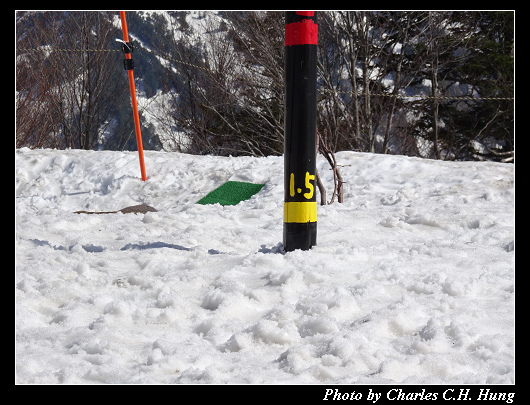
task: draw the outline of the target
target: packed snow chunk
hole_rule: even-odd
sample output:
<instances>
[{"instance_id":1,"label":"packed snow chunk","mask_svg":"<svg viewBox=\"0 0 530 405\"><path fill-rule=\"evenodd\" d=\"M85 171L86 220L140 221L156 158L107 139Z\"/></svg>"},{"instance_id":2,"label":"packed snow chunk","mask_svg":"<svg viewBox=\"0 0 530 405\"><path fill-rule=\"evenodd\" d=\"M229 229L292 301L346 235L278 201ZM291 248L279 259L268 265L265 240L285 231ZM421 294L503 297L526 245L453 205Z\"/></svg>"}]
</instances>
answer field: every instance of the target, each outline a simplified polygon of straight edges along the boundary
<instances>
[{"instance_id":1,"label":"packed snow chunk","mask_svg":"<svg viewBox=\"0 0 530 405\"><path fill-rule=\"evenodd\" d=\"M254 336L266 343L272 343L281 344L290 343L299 339L299 335L298 331L294 325L289 323L280 327L277 321L262 319L253 328Z\"/></svg>"}]
</instances>

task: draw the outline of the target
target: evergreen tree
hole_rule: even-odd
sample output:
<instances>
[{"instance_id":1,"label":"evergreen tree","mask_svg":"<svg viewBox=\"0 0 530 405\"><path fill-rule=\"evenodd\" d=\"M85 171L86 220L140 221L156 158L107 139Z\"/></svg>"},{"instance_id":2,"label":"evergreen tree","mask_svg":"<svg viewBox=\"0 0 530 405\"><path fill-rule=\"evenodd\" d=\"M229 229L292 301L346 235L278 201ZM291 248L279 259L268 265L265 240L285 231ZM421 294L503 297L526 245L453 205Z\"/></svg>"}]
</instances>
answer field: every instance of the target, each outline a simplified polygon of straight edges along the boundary
<instances>
[{"instance_id":1,"label":"evergreen tree","mask_svg":"<svg viewBox=\"0 0 530 405\"><path fill-rule=\"evenodd\" d=\"M470 85L474 94L484 98L506 98L513 97L514 91L514 13L510 11L506 12L483 12L476 12L477 26L476 32L472 37L472 45L473 51L463 64L458 67L457 74L461 76L461 81ZM484 151L469 151L475 157L509 161L513 158L514 144L514 100L482 100L469 103L469 110L459 116L457 122L464 130L468 130L470 139L479 141L484 144Z\"/></svg>"}]
</instances>

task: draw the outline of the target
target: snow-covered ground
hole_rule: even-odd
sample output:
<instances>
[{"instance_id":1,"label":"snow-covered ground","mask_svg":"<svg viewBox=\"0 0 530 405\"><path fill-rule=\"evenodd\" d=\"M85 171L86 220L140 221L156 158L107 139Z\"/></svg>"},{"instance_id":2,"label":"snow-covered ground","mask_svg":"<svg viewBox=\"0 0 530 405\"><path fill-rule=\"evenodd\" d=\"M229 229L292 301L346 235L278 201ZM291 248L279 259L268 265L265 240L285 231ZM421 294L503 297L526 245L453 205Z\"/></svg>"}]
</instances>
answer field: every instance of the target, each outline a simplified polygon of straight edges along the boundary
<instances>
[{"instance_id":1,"label":"snow-covered ground","mask_svg":"<svg viewBox=\"0 0 530 405\"><path fill-rule=\"evenodd\" d=\"M16 383L282 383L289 384L312 383L514 383L514 233L514 165L483 162L445 162L397 156L344 152L336 154L345 183L344 203L318 207L318 245L311 250L282 253L283 201L283 158L217 157L145 151L148 181L140 182L137 152L31 150L22 149L15 152L15 257ZM229 179L266 184L257 195L235 206L199 205L194 202ZM74 211L112 211L144 202L160 211L144 214L75 215ZM325 160L319 156L318 167L329 194L333 176Z\"/></svg>"}]
</instances>

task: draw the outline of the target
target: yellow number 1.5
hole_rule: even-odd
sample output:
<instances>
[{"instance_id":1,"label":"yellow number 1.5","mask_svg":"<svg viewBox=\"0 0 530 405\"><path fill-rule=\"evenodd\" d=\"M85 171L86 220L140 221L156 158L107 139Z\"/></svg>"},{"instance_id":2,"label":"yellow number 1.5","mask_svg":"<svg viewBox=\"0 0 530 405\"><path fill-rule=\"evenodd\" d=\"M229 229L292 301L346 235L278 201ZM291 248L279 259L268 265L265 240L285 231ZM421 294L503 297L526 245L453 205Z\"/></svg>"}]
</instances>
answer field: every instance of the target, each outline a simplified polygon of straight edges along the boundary
<instances>
[{"instance_id":1,"label":"yellow number 1.5","mask_svg":"<svg viewBox=\"0 0 530 405\"><path fill-rule=\"evenodd\" d=\"M303 194L306 199L311 199L313 196L314 191L314 187L312 183L309 181L315 180L315 175L310 175L309 172L306 172L305 179L305 186L309 191ZM293 197L295 196L295 184L294 173L291 173L290 177L290 181L289 188L290 196ZM296 192L301 193L302 190L299 187L296 191Z\"/></svg>"}]
</instances>

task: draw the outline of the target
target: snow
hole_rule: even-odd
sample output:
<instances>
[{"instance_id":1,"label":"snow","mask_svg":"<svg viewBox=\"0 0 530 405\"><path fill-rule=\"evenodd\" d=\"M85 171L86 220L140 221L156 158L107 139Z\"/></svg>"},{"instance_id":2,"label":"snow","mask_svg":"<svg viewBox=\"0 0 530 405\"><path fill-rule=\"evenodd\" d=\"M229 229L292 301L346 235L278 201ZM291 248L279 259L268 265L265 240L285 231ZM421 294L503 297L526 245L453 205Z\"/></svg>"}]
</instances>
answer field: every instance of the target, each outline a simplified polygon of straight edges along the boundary
<instances>
[{"instance_id":1,"label":"snow","mask_svg":"<svg viewBox=\"0 0 530 405\"><path fill-rule=\"evenodd\" d=\"M342 383L375 384L514 383L514 253L514 165L486 162L446 162L407 157L347 152L336 153L345 186L344 203L318 207L318 245L309 251L282 252L283 202L283 157L218 157L144 151L148 181L140 182L137 152L32 150L24 148L15 152L15 258L16 382L23 384L133 383L286 384ZM263 190L237 206L201 205L194 203L227 180L265 183ZM143 202L159 210L145 214L77 214L73 211L113 211ZM333 173L320 155L316 164L329 193Z\"/></svg>"}]
</instances>

